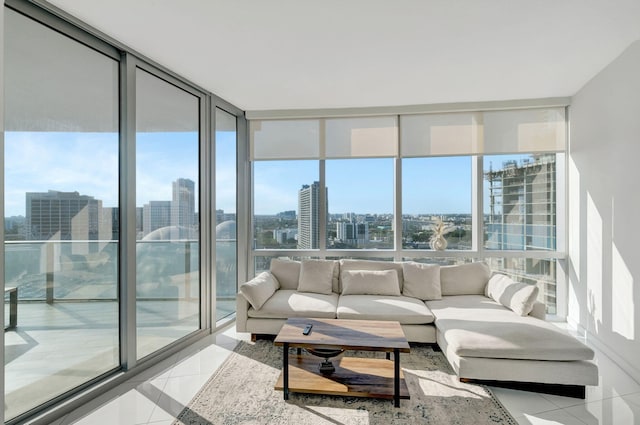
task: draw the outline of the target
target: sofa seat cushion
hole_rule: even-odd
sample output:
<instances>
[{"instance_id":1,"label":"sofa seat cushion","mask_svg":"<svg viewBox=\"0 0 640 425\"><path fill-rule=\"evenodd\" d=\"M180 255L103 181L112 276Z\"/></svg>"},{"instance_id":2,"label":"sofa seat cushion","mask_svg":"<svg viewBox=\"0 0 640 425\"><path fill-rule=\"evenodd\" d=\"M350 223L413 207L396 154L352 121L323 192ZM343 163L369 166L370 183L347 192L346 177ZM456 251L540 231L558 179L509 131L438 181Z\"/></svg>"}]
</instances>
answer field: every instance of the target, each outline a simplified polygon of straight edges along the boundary
<instances>
[{"instance_id":1,"label":"sofa seat cushion","mask_svg":"<svg viewBox=\"0 0 640 425\"><path fill-rule=\"evenodd\" d=\"M284 319L292 317L335 318L338 301L338 295L334 293L328 295L324 294L300 292L293 290L281 290L275 292L272 297L267 300L259 310L250 308L247 315L252 318L275 318Z\"/></svg>"},{"instance_id":2,"label":"sofa seat cushion","mask_svg":"<svg viewBox=\"0 0 640 425\"><path fill-rule=\"evenodd\" d=\"M593 350L552 324L530 316L519 316L507 308L491 299L481 295L460 295L445 297L441 300L427 301L427 305L436 317L435 323L438 331L445 340L449 350L461 357L567 361L592 359L594 355Z\"/></svg>"},{"instance_id":3,"label":"sofa seat cushion","mask_svg":"<svg viewBox=\"0 0 640 425\"><path fill-rule=\"evenodd\" d=\"M433 322L434 316L422 301L415 298L403 296L365 295L342 295L339 299L337 311L337 317L340 319L355 319L370 320L397 321L401 324L427 324Z\"/></svg>"}]
</instances>

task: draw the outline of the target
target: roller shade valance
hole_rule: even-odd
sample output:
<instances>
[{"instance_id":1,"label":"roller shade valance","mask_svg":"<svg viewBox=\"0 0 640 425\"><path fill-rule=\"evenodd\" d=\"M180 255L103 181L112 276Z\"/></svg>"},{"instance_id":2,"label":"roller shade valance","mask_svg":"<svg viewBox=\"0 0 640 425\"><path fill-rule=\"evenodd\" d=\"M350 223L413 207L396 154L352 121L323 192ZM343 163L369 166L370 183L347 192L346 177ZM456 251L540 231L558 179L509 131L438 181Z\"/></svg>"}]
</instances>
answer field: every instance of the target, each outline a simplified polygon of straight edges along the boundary
<instances>
[{"instance_id":1,"label":"roller shade valance","mask_svg":"<svg viewBox=\"0 0 640 425\"><path fill-rule=\"evenodd\" d=\"M483 113L484 136L485 146L483 153L488 154L543 152L561 152L566 150L566 121L564 108L547 108L543 109L531 109L500 111L488 111Z\"/></svg>"},{"instance_id":2,"label":"roller shade valance","mask_svg":"<svg viewBox=\"0 0 640 425\"><path fill-rule=\"evenodd\" d=\"M251 160L258 160L324 159L370 157L394 157L398 155L398 128L396 115L382 117L348 118L297 120L255 120L250 122L250 132Z\"/></svg>"},{"instance_id":3,"label":"roller shade valance","mask_svg":"<svg viewBox=\"0 0 640 425\"><path fill-rule=\"evenodd\" d=\"M398 128L396 116L387 116L383 117L351 118L326 119L325 157L329 159L344 158L387 157L394 157L398 155Z\"/></svg>"},{"instance_id":4,"label":"roller shade valance","mask_svg":"<svg viewBox=\"0 0 640 425\"><path fill-rule=\"evenodd\" d=\"M418 157L549 152L563 152L567 148L565 108L561 107L522 109L490 111L421 114L411 115L321 119L251 121L251 144L252 160L360 158L373 157Z\"/></svg>"},{"instance_id":5,"label":"roller shade valance","mask_svg":"<svg viewBox=\"0 0 640 425\"><path fill-rule=\"evenodd\" d=\"M250 140L251 160L317 159L320 154L320 120L278 120L276 121L250 121Z\"/></svg>"},{"instance_id":6,"label":"roller shade valance","mask_svg":"<svg viewBox=\"0 0 640 425\"><path fill-rule=\"evenodd\" d=\"M430 156L469 155L544 152L561 152L566 150L566 124L564 108L541 108L539 109L524 109L462 113L413 115L401 116L400 120L402 157Z\"/></svg>"},{"instance_id":7,"label":"roller shade valance","mask_svg":"<svg viewBox=\"0 0 640 425\"><path fill-rule=\"evenodd\" d=\"M403 157L437 156L446 155L470 155L482 153L483 148L482 113L451 113L448 114L408 115L400 117L400 125L402 138L401 151Z\"/></svg>"}]
</instances>

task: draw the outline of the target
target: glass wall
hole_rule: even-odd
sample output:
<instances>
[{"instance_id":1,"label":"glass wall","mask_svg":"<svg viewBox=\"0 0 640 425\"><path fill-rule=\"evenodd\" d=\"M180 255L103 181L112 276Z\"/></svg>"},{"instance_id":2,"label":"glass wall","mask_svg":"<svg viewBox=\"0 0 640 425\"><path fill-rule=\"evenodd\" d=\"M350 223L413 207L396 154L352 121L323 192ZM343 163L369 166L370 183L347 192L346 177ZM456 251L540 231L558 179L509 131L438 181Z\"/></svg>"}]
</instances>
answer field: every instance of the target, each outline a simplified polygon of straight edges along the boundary
<instances>
[{"instance_id":1,"label":"glass wall","mask_svg":"<svg viewBox=\"0 0 640 425\"><path fill-rule=\"evenodd\" d=\"M562 239L564 200L564 151L566 147L566 125L564 108L534 108L526 109L346 118L251 121L254 210L254 249L252 254L256 271L268 269L270 259L277 256L331 258L384 258L397 261L405 259L442 264L454 264L470 261L487 261L495 271L507 273L516 279L540 286L540 300L546 302L548 313L556 313L556 263L566 256ZM275 214L286 209L291 210L288 217L299 219L297 239L273 237L276 226L295 227L295 222L284 223L285 214ZM303 176L310 181L299 190L298 211L294 210L293 188L285 187ZM262 214L264 205L273 210L268 227ZM317 234L326 222L326 240L318 240ZM274 184L274 176L287 183ZM381 255L380 250L389 250L388 255Z\"/></svg>"},{"instance_id":2,"label":"glass wall","mask_svg":"<svg viewBox=\"0 0 640 425\"><path fill-rule=\"evenodd\" d=\"M215 110L215 184L216 224L215 230L216 250L216 321L235 313L235 298L237 291L237 217L236 213L237 195L237 126L236 117L220 109Z\"/></svg>"},{"instance_id":3,"label":"glass wall","mask_svg":"<svg viewBox=\"0 0 640 425\"><path fill-rule=\"evenodd\" d=\"M166 346L183 346L189 338L209 334L201 329L234 311L238 261L235 224L236 203L237 150L247 151L235 121L242 111L214 95L206 93L160 66L139 58L122 44L113 45L56 16L31 2L13 1L3 7L4 126L3 155L4 258L2 284L5 288L4 419L19 424L67 402L71 396L87 402L96 383L113 386L115 373L131 374L162 359ZM213 265L213 255L200 255L215 248L200 236L212 234L214 219L216 224L218 263ZM199 270L215 271L217 279L218 312L202 294L212 293L213 275ZM214 148L217 173L210 183L201 170L213 169ZM217 203L222 211L214 217L213 204ZM219 143L214 146L213 127ZM224 108L211 111L209 104Z\"/></svg>"},{"instance_id":4,"label":"glass wall","mask_svg":"<svg viewBox=\"0 0 640 425\"><path fill-rule=\"evenodd\" d=\"M17 289L17 316L5 333L5 419L10 420L119 366L118 261L119 224L119 119L118 114L119 62L58 33L12 10L6 9L5 14L5 178L4 196L5 222L5 290Z\"/></svg>"},{"instance_id":5,"label":"glass wall","mask_svg":"<svg viewBox=\"0 0 640 425\"><path fill-rule=\"evenodd\" d=\"M200 159L199 150L199 98L141 69L137 69L136 76L136 208L138 212L136 257L137 335L137 356L141 358L187 335L200 328L200 294L199 163Z\"/></svg>"}]
</instances>

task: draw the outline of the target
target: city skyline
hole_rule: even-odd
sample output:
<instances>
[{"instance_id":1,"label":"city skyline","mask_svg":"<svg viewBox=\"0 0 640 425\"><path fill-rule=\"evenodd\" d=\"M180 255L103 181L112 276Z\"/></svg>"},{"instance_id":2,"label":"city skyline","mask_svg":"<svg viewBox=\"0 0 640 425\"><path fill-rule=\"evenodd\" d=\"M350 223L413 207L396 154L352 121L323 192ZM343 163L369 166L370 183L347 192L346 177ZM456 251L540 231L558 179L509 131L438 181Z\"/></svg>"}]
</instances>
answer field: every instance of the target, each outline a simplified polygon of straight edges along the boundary
<instances>
[{"instance_id":1,"label":"city skyline","mask_svg":"<svg viewBox=\"0 0 640 425\"><path fill-rule=\"evenodd\" d=\"M119 203L118 176L119 168L118 135L113 133L59 132L9 132L5 133L5 196L4 200L5 217L26 216L25 203L25 193L54 191L79 193L101 199L104 207L116 208ZM199 182L198 163L198 145L183 141L193 139L197 133L137 133L137 164L150 164L154 167L137 167L136 175L138 184L136 204L140 207L152 200L172 200L171 180L166 177L168 173ZM216 154L229 160L216 168L216 178L220 184L216 199L219 208L235 212L235 190L236 168L235 161L235 131L216 132L217 144ZM198 210L198 190L195 194L195 206Z\"/></svg>"}]
</instances>

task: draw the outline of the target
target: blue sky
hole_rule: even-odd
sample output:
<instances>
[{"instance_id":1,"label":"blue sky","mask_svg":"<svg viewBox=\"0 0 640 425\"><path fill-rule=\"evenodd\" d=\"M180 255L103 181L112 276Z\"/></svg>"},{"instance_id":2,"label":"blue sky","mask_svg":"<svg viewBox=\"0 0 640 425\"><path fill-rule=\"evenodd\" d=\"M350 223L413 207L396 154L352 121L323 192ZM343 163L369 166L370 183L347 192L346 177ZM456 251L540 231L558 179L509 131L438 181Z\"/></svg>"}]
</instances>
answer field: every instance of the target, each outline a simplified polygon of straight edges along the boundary
<instances>
[{"instance_id":1,"label":"blue sky","mask_svg":"<svg viewBox=\"0 0 640 425\"><path fill-rule=\"evenodd\" d=\"M403 160L403 214L443 213L471 213L471 157L448 157L446 158L423 158ZM394 160L390 158L354 159L327 160L325 170L330 213L354 212L359 213L392 213L394 199ZM310 184L319 179L319 161L259 161L254 164L254 197L256 214L273 214L286 210L297 210L297 199L298 191L303 184Z\"/></svg>"},{"instance_id":2,"label":"blue sky","mask_svg":"<svg viewBox=\"0 0 640 425\"><path fill-rule=\"evenodd\" d=\"M5 216L25 215L25 192L77 191L82 195L92 196L103 201L103 207L113 207L118 205L118 135L113 133L7 132L5 136ZM189 178L198 184L198 138L196 133L138 133L137 138L137 171L137 205L141 206L151 200L172 200L172 182L179 178ZM216 176L219 182L216 203L227 212L235 212L235 132L217 132L217 159Z\"/></svg>"},{"instance_id":3,"label":"blue sky","mask_svg":"<svg viewBox=\"0 0 640 425\"><path fill-rule=\"evenodd\" d=\"M118 135L111 133L9 132L5 134L5 216L25 215L25 192L45 192L49 190L68 191L77 191L82 195L92 196L103 201L103 207L113 207L118 205ZM198 182L198 165L197 136L193 133L144 133L138 135L137 144L137 205L141 206L150 200L172 200L172 182L178 178L188 178Z\"/></svg>"}]
</instances>

